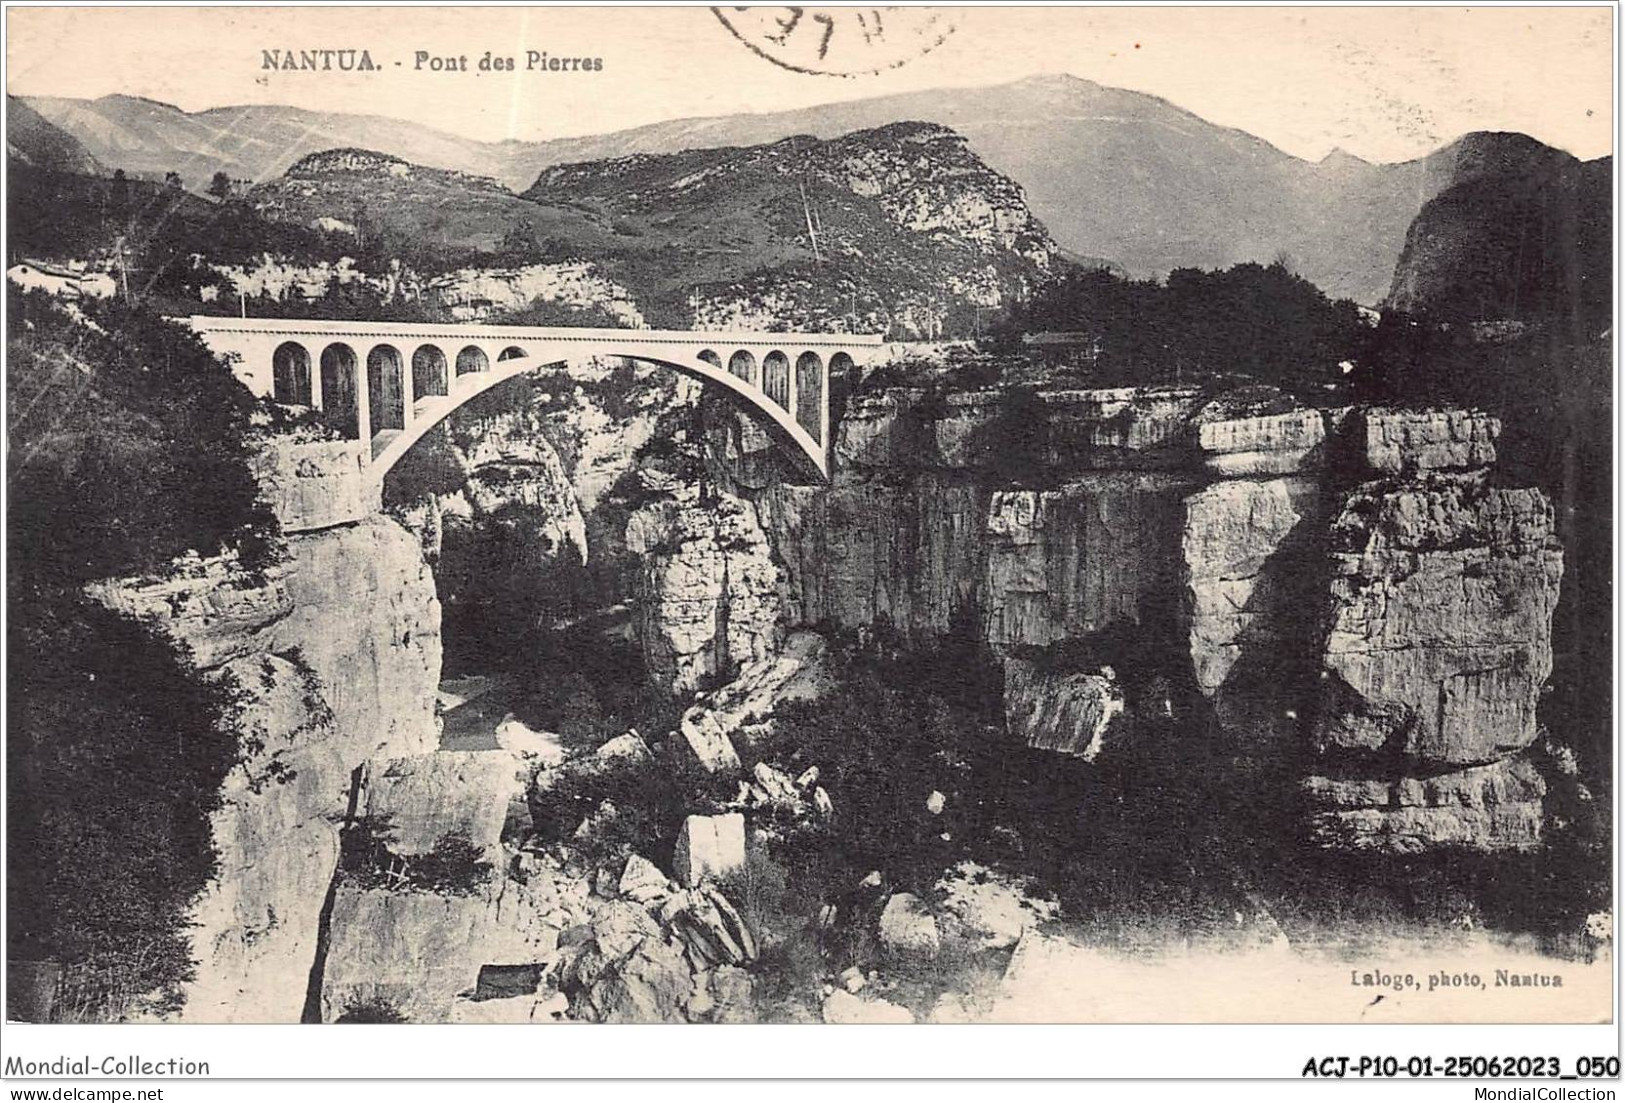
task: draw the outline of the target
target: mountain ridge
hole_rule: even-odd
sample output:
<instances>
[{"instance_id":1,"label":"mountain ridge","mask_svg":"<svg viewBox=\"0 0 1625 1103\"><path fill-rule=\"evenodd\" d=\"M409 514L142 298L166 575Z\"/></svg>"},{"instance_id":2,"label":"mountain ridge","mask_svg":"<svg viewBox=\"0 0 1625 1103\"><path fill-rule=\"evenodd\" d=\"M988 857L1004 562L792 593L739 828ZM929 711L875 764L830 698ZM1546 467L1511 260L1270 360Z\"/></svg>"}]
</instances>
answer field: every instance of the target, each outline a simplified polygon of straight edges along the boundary
<instances>
[{"instance_id":1,"label":"mountain ridge","mask_svg":"<svg viewBox=\"0 0 1625 1103\"><path fill-rule=\"evenodd\" d=\"M271 180L308 154L335 147L378 150L421 166L491 177L518 194L549 168L647 154L762 145L801 133L821 140L902 121L937 123L961 132L984 163L1024 187L1029 205L1065 252L1102 260L1136 277L1160 277L1177 267L1221 268L1245 261L1284 261L1332 295L1375 305L1387 296L1412 221L1430 199L1470 170L1459 154L1470 134L1416 159L1378 164L1335 149L1316 163L1297 157L1246 131L1213 123L1161 97L1107 86L1065 74L1042 74L1005 84L896 94L785 111L666 120L606 134L532 142L480 142L383 116L351 115L269 106L218 107L192 113L135 97L105 97L99 101L35 100L43 116L77 138L106 163L158 176L178 161L189 185L199 190L217 168L236 178Z\"/></svg>"},{"instance_id":2,"label":"mountain ridge","mask_svg":"<svg viewBox=\"0 0 1625 1103\"><path fill-rule=\"evenodd\" d=\"M1608 326L1611 317L1612 217L1612 157L1583 161L1516 132L1480 132L1457 142L1451 180L1425 203L1410 226L1384 306L1390 309L1458 321L1559 322L1590 338Z\"/></svg>"},{"instance_id":3,"label":"mountain ridge","mask_svg":"<svg viewBox=\"0 0 1625 1103\"><path fill-rule=\"evenodd\" d=\"M838 325L921 337L971 331L980 317L1030 292L1055 263L1060 250L1027 208L1020 186L984 165L956 132L934 124L905 122L825 140L795 137L754 147L712 148L557 166L544 170L522 197L502 189L488 178L417 166L375 151L348 149L308 155L278 178L248 190L243 201L261 216L281 223L352 236L364 267L378 270L397 260L433 280L464 267L473 281L539 287L566 266L608 281L654 325L675 328L827 328ZM509 293L499 288L475 296L494 300Z\"/></svg>"},{"instance_id":4,"label":"mountain ridge","mask_svg":"<svg viewBox=\"0 0 1625 1103\"><path fill-rule=\"evenodd\" d=\"M101 175L106 169L78 140L45 118L27 104L8 95L7 156L35 168L89 175Z\"/></svg>"}]
</instances>

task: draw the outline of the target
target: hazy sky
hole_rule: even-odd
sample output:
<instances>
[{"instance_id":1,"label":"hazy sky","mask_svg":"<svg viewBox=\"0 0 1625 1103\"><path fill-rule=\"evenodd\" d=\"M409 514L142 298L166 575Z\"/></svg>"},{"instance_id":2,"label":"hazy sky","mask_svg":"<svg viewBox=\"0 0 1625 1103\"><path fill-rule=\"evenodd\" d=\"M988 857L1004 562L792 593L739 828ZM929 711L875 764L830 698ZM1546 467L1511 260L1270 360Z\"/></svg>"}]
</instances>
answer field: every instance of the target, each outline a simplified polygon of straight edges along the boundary
<instances>
[{"instance_id":1,"label":"hazy sky","mask_svg":"<svg viewBox=\"0 0 1625 1103\"><path fill-rule=\"evenodd\" d=\"M937 49L885 73L845 79L783 69L742 46L707 7L620 8L169 8L9 9L8 91L14 94L93 97L116 92L146 96L192 110L245 102L398 116L479 139L540 139L608 131L671 118L780 109L936 87L1001 83L1037 73L1061 72L1162 96L1216 123L1244 129L1311 160L1338 146L1374 161L1418 156L1470 129L1519 130L1588 158L1612 152L1612 8L943 8L956 29ZM487 50L525 62L525 51L603 58L601 72L430 73L413 71L417 51L468 56L471 69ZM379 72L265 72L262 50L367 48Z\"/></svg>"}]
</instances>

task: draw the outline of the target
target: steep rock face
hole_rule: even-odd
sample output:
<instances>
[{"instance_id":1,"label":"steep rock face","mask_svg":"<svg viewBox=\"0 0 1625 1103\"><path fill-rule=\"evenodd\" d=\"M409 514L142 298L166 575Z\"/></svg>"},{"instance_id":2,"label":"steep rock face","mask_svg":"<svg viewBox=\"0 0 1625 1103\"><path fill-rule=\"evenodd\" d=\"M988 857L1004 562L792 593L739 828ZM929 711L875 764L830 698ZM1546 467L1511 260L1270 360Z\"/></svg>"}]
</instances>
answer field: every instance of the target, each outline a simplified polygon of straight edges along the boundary
<instances>
[{"instance_id":1,"label":"steep rock face","mask_svg":"<svg viewBox=\"0 0 1625 1103\"><path fill-rule=\"evenodd\" d=\"M185 1013L189 1021L296 1022L300 1017L317 948L320 913L338 858L338 833L331 815L344 810L351 762L330 710L324 705L320 681L305 665L271 653L231 660L216 675L245 690L235 723L249 753L225 783L222 808L212 817L213 842L220 856L219 875L195 911L198 976L188 995Z\"/></svg>"},{"instance_id":2,"label":"steep rock face","mask_svg":"<svg viewBox=\"0 0 1625 1103\"><path fill-rule=\"evenodd\" d=\"M1004 661L1004 704L1008 731L1022 738L1029 747L1075 756L1092 763L1108 746L1114 723L1124 713L1123 695L1108 673L1058 673L1043 669L1028 660L1009 658Z\"/></svg>"},{"instance_id":3,"label":"steep rock face","mask_svg":"<svg viewBox=\"0 0 1625 1103\"><path fill-rule=\"evenodd\" d=\"M621 544L616 517L594 516L595 497L631 463L630 454L603 456L592 442L595 428L609 420L593 387L606 373L590 363L536 376L474 401L451 417L445 435L427 442L415 468L395 476L385 495L408 515L428 546L436 547L435 580L447 608L447 638L451 667L487 661L489 647L511 646L535 626L570 616L586 600L609 605L624 599L623 571L615 568ZM655 418L637 407L641 386L624 403L633 409L610 439L636 438Z\"/></svg>"},{"instance_id":4,"label":"steep rock face","mask_svg":"<svg viewBox=\"0 0 1625 1103\"><path fill-rule=\"evenodd\" d=\"M1202 405L1204 394L1198 387L1162 386L1154 387L1039 391L1050 433L1041 454L1045 464L1065 470L1078 468L1116 470L1190 468L1192 454L1191 421Z\"/></svg>"},{"instance_id":5,"label":"steep rock face","mask_svg":"<svg viewBox=\"0 0 1625 1103\"><path fill-rule=\"evenodd\" d=\"M531 993L541 972L554 961L560 931L580 920L587 887L556 869L528 864L504 844L528 838L533 828L529 799L537 763L523 755L498 750L469 752L447 751L370 760L361 768L351 829L365 838L352 846L335 881L329 935L321 976L320 1011L323 1022L388 1013L415 1022L450 1022L458 997L481 996L488 971L527 974Z\"/></svg>"},{"instance_id":6,"label":"steep rock face","mask_svg":"<svg viewBox=\"0 0 1625 1103\"><path fill-rule=\"evenodd\" d=\"M476 989L482 965L546 965L555 957L559 932L571 919L547 880L525 884L506 878L495 878L484 890L466 895L339 885L335 895L331 924L332 935L325 964L321 1001L322 1020L329 1023L369 1006L387 1008L413 1022L447 1022L456 996Z\"/></svg>"},{"instance_id":7,"label":"steep rock face","mask_svg":"<svg viewBox=\"0 0 1625 1103\"><path fill-rule=\"evenodd\" d=\"M1229 752L1313 776L1403 786L1501 761L1533 739L1533 701L1550 668L1549 624L1562 564L1539 493L1491 486L1486 476L1500 425L1474 410L1307 409L1269 388L1065 390L985 387L959 392L918 386L874 388L853 398L836 428L832 483L798 486L775 476L767 438L737 429L734 414L711 419L706 441L737 454L711 458L710 477L729 488L710 509L661 470L642 471L644 490L661 496L626 521L623 545L638 561L638 630L656 677L682 691L770 657L785 629L886 624L918 643L972 630L998 654L1071 642L1152 665L1128 672L1143 681L1188 672ZM1308 831L1320 845L1363 848L1387 834L1483 848L1517 845L1505 811L1447 828L1380 824L1386 804L1329 806L1325 789L1307 785ZM1042 481L1023 485L1029 467Z\"/></svg>"},{"instance_id":8,"label":"steep rock face","mask_svg":"<svg viewBox=\"0 0 1625 1103\"><path fill-rule=\"evenodd\" d=\"M1396 750L1417 761L1446 767L1485 763L1530 744L1536 734L1535 700L1551 670L1550 627L1562 573L1562 558L1552 534L1552 507L1538 490L1494 488L1482 476L1471 475L1407 484L1371 484L1352 494L1333 528L1332 620L1324 654L1328 688L1316 734L1320 747Z\"/></svg>"},{"instance_id":9,"label":"steep rock face","mask_svg":"<svg viewBox=\"0 0 1625 1103\"><path fill-rule=\"evenodd\" d=\"M298 1022L318 941L318 919L338 857L337 824L347 812L353 771L373 754L417 755L433 748L439 736L433 696L440 666L439 606L415 539L394 522L375 516L363 522L289 537L286 562L266 577L249 576L212 560L166 580L99 587L95 594L113 609L148 622L188 652L201 677L228 679L239 692L237 727L244 764L230 776L212 826L221 872L196 910L197 981L190 988L184 1016L196 1022Z\"/></svg>"},{"instance_id":10,"label":"steep rock face","mask_svg":"<svg viewBox=\"0 0 1625 1103\"><path fill-rule=\"evenodd\" d=\"M465 529L512 519L513 512L523 513L538 544L535 554L543 559L568 551L584 564L588 556L584 518L577 495L558 454L532 419L524 411L509 412L460 424L458 437L468 442L459 451L468 471L464 489L442 500L443 517L456 520L452 529Z\"/></svg>"},{"instance_id":11,"label":"steep rock face","mask_svg":"<svg viewBox=\"0 0 1625 1103\"><path fill-rule=\"evenodd\" d=\"M943 420L921 414L920 408L926 397L925 389L896 387L853 396L834 430L833 450L836 470L931 467L935 465L962 466L948 459L937 435ZM955 395L956 407L973 428L991 422L993 415L991 394L985 403L975 402L981 395Z\"/></svg>"},{"instance_id":12,"label":"steep rock face","mask_svg":"<svg viewBox=\"0 0 1625 1103\"><path fill-rule=\"evenodd\" d=\"M1189 652L1197 689L1212 702L1221 725L1251 742L1278 745L1290 735L1304 688L1298 675L1315 643L1318 623L1304 611L1313 608L1325 585L1322 486L1314 477L1297 475L1263 480L1230 479L1212 484L1186 498L1182 550Z\"/></svg>"},{"instance_id":13,"label":"steep rock face","mask_svg":"<svg viewBox=\"0 0 1625 1103\"><path fill-rule=\"evenodd\" d=\"M643 557L643 570L637 604L639 635L651 676L676 691L691 691L775 650L780 636L779 572L754 508L725 494L708 504L688 495L644 508L630 520L627 531L627 550Z\"/></svg>"},{"instance_id":14,"label":"steep rock face","mask_svg":"<svg viewBox=\"0 0 1625 1103\"><path fill-rule=\"evenodd\" d=\"M594 264L582 261L495 268L460 268L429 280L426 297L444 307L458 321L477 321L499 313L521 311L538 303L558 304L584 311L602 311L622 327L641 328L646 323L629 290L602 275Z\"/></svg>"},{"instance_id":15,"label":"steep rock face","mask_svg":"<svg viewBox=\"0 0 1625 1103\"><path fill-rule=\"evenodd\" d=\"M1192 454L1190 421L1203 402L1203 393L1195 387L1068 389L1040 388L1032 394L1033 408L1022 407L1010 391L993 388L936 396L922 387L887 388L855 397L849 404L836 431L834 450L838 470L864 473L900 469L935 469L986 471L1005 463L1013 443L1022 448L1030 465L1065 472L1088 470L1151 470L1189 467ZM1030 433L1040 419L1047 428L1036 440Z\"/></svg>"},{"instance_id":16,"label":"steep rock face","mask_svg":"<svg viewBox=\"0 0 1625 1103\"><path fill-rule=\"evenodd\" d=\"M1360 443L1364 461L1378 473L1398 475L1431 470L1476 469L1492 466L1496 458L1495 443L1501 432L1500 420L1477 411L1457 410L1427 411L1400 411L1374 409L1363 412L1360 421L1362 436Z\"/></svg>"},{"instance_id":17,"label":"steep rock face","mask_svg":"<svg viewBox=\"0 0 1625 1103\"><path fill-rule=\"evenodd\" d=\"M986 518L987 545L980 599L987 641L1001 649L1023 644L1040 645L1084 637L1112 626L1172 618L1182 500L1189 482L1159 474L1092 474L1052 491L999 491L992 494Z\"/></svg>"},{"instance_id":18,"label":"steep rock face","mask_svg":"<svg viewBox=\"0 0 1625 1103\"><path fill-rule=\"evenodd\" d=\"M885 623L920 641L971 628L997 652L1072 642L1117 647L1115 627L1154 653L1180 651L1229 751L1288 769L1307 755L1307 775L1358 780L1366 797L1382 786L1470 794L1484 812L1448 821L1447 800L1376 800L1361 806L1313 782L1306 786L1307 832L1320 845L1343 848L1520 847L1540 833L1538 784L1512 790L1473 788L1467 771L1503 762L1534 739L1536 698L1551 669L1550 629L1562 568L1548 504L1538 491L1494 486L1488 476L1500 424L1474 410L1307 409L1260 387L1212 396L1191 390L1038 392L1041 408L1012 408L1010 395L992 388L942 395L924 387L896 387L858 396L837 429L835 478L827 488L768 485L753 498L783 564L789 623L846 627ZM1049 485L1013 487L1008 452L1026 447ZM1025 737L1039 708L1027 700L1011 730ZM1020 416L1039 410L1045 430L1022 438ZM1064 455L1072 472L1056 478Z\"/></svg>"},{"instance_id":19,"label":"steep rock face","mask_svg":"<svg viewBox=\"0 0 1625 1103\"><path fill-rule=\"evenodd\" d=\"M1199 402L1195 391L1170 390L1138 395L1132 390L1058 392L1040 397L1056 429L1046 440L1033 442L1032 464L1051 473L1084 470L1044 489L998 489L1010 483L992 469L1006 460L1012 423L1031 419L994 390L947 395L939 401L920 388L894 388L859 397L849 407L834 442L837 477L827 489L772 485L754 499L785 566L789 607L799 624L848 627L885 621L911 637L936 636L973 621L994 646L1041 645L1172 613L1171 588L1177 569L1182 497L1197 480L1173 469L1175 456L1189 456L1184 420Z\"/></svg>"},{"instance_id":20,"label":"steep rock face","mask_svg":"<svg viewBox=\"0 0 1625 1103\"><path fill-rule=\"evenodd\" d=\"M789 609L795 621L806 626L824 623L845 627L885 622L916 638L946 633L959 613L972 611L981 580L988 491L962 475L927 473L898 486L876 481L839 484L823 489L778 485L757 500L765 528L771 532L784 568Z\"/></svg>"},{"instance_id":21,"label":"steep rock face","mask_svg":"<svg viewBox=\"0 0 1625 1103\"><path fill-rule=\"evenodd\" d=\"M1200 421L1197 430L1197 442L1205 468L1216 475L1227 478L1285 475L1318 467L1326 435L1324 415L1318 410L1296 409L1280 413Z\"/></svg>"},{"instance_id":22,"label":"steep rock face","mask_svg":"<svg viewBox=\"0 0 1625 1103\"><path fill-rule=\"evenodd\" d=\"M1519 851L1539 845L1543 828L1545 783L1522 751L1538 736L1536 703L1551 669L1551 624L1562 578L1562 554L1554 538L1551 505L1538 490L1496 487L1482 471L1385 478L1350 491L1331 529L1330 621L1321 660L1324 677L1312 737L1319 762L1303 785L1312 842L1331 848L1409 853L1440 847Z\"/></svg>"},{"instance_id":23,"label":"steep rock face","mask_svg":"<svg viewBox=\"0 0 1625 1103\"><path fill-rule=\"evenodd\" d=\"M176 564L160 579L118 580L87 586L89 597L120 615L152 625L168 637L195 668L207 673L234 660L266 649L258 646L265 633L291 612L287 564L278 564L261 573L248 572L233 559L191 557Z\"/></svg>"},{"instance_id":24,"label":"steep rock face","mask_svg":"<svg viewBox=\"0 0 1625 1103\"><path fill-rule=\"evenodd\" d=\"M265 497L278 517L284 533L297 533L357 522L379 508L378 488L364 476L363 446L357 441L303 442L291 444L280 438L267 442L256 455L256 475Z\"/></svg>"},{"instance_id":25,"label":"steep rock face","mask_svg":"<svg viewBox=\"0 0 1625 1103\"><path fill-rule=\"evenodd\" d=\"M568 386L549 386L550 398L544 418L544 430L564 464L583 512L591 515L617 481L637 467L637 452L654 438L663 415L696 405L702 392L702 383L664 368L621 366L617 370L595 360L584 365L571 367Z\"/></svg>"},{"instance_id":26,"label":"steep rock face","mask_svg":"<svg viewBox=\"0 0 1625 1103\"><path fill-rule=\"evenodd\" d=\"M1444 846L1488 850L1524 850L1539 845L1543 826L1546 783L1528 759L1516 756L1481 766L1422 778L1404 777L1394 780L1350 779L1313 775L1302 786L1311 806L1310 837L1316 844L1331 848L1413 854Z\"/></svg>"},{"instance_id":27,"label":"steep rock face","mask_svg":"<svg viewBox=\"0 0 1625 1103\"><path fill-rule=\"evenodd\" d=\"M637 572L624 555L628 497L611 492L637 469L639 449L652 439L662 418L691 406L700 386L669 370L590 358L536 372L475 399L447 419L445 431L428 436L388 477L384 493L392 511L416 532L435 567L436 582L447 607L447 634L453 668L466 660L487 661L481 650L499 639L517 640L536 626L572 617L584 606L608 607L630 600Z\"/></svg>"},{"instance_id":28,"label":"steep rock face","mask_svg":"<svg viewBox=\"0 0 1625 1103\"><path fill-rule=\"evenodd\" d=\"M266 253L246 263L210 265L211 269L229 284L234 295L275 299L317 299L332 289L366 288L386 299L417 297L419 282L413 274L396 266L382 273L371 273L358 268L351 257L343 257L335 261L303 259ZM341 223L327 228L353 232L353 227Z\"/></svg>"},{"instance_id":29,"label":"steep rock face","mask_svg":"<svg viewBox=\"0 0 1625 1103\"><path fill-rule=\"evenodd\" d=\"M362 769L357 796L357 813L388 835L389 850L398 855L426 854L447 837L463 838L488 856L496 855L510 821L518 831L529 827L525 793L533 771L520 756L503 751L439 751L429 754L370 760Z\"/></svg>"},{"instance_id":30,"label":"steep rock face","mask_svg":"<svg viewBox=\"0 0 1625 1103\"><path fill-rule=\"evenodd\" d=\"M430 573L419 553L417 540L388 518L375 517L354 526L308 534L290 541L291 567L286 580L292 611L268 633L269 651L297 649L321 681L338 728L354 746L369 753L413 754L433 750L439 737L433 699L440 669L440 609Z\"/></svg>"}]
</instances>

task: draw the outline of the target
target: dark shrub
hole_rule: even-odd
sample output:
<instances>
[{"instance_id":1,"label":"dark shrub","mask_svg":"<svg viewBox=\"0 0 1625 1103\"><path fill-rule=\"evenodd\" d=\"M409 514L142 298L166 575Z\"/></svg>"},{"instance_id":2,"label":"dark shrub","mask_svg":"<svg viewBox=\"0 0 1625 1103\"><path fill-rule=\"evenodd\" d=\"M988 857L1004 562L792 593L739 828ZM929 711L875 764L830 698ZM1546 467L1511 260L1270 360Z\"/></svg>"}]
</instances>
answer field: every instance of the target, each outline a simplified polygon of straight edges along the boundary
<instances>
[{"instance_id":1,"label":"dark shrub","mask_svg":"<svg viewBox=\"0 0 1625 1103\"><path fill-rule=\"evenodd\" d=\"M117 1019L142 999L161 1011L179 1007L181 986L193 973L186 930L189 908L217 870L208 815L218 806L220 785L239 755L235 736L222 728L233 706L222 687L202 682L165 642L92 604L59 595L55 601L14 602L9 610L10 690L8 705L8 957L24 960L54 959L64 965L63 1013L84 1019Z\"/></svg>"},{"instance_id":2,"label":"dark shrub","mask_svg":"<svg viewBox=\"0 0 1625 1103\"><path fill-rule=\"evenodd\" d=\"M335 1023L370 1024L394 1024L410 1022L408 1018L391 1002L380 997L367 999L354 999L347 1003L342 1013L335 1019Z\"/></svg>"}]
</instances>

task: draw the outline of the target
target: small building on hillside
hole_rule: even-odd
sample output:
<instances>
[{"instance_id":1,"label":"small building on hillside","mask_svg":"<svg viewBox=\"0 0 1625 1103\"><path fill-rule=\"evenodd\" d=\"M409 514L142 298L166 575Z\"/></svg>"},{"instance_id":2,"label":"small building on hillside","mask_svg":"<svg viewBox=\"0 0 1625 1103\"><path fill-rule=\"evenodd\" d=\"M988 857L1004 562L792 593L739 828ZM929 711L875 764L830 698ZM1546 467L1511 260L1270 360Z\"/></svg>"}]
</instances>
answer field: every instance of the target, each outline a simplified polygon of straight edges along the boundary
<instances>
[{"instance_id":1,"label":"small building on hillside","mask_svg":"<svg viewBox=\"0 0 1625 1103\"><path fill-rule=\"evenodd\" d=\"M41 290L53 296L68 299L112 297L116 290L116 281L107 273L85 271L26 259L7 269L7 280L27 290Z\"/></svg>"}]
</instances>

